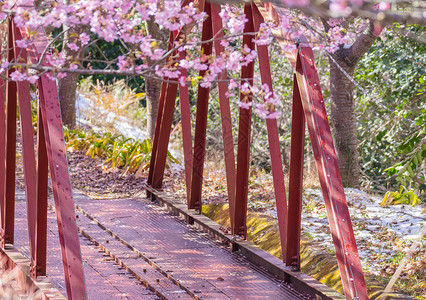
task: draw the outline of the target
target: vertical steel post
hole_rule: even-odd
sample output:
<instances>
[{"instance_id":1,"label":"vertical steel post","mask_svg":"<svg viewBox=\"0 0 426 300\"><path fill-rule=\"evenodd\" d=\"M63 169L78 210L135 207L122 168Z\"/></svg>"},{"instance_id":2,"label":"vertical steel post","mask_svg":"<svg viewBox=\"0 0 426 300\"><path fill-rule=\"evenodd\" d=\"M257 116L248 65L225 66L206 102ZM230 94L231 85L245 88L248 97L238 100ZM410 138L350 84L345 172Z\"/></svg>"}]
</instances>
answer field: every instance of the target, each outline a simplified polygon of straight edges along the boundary
<instances>
[{"instance_id":1,"label":"vertical steel post","mask_svg":"<svg viewBox=\"0 0 426 300\"><path fill-rule=\"evenodd\" d=\"M5 99L4 92L5 92L3 80L0 77L0 245L4 248L4 221L5 199L5 187L6 181L5 183L6 178L5 171L6 165L5 167L6 147L6 126L5 103ZM1 49L1 43L0 45L0 51Z\"/></svg>"},{"instance_id":2,"label":"vertical steel post","mask_svg":"<svg viewBox=\"0 0 426 300\"><path fill-rule=\"evenodd\" d=\"M368 299L368 295L356 244L345 195L338 164L329 124L321 91L319 79L315 66L313 53L311 47L299 47L299 53L296 70L296 75L305 116L307 123L325 203L332 236L344 290L347 299Z\"/></svg>"},{"instance_id":3,"label":"vertical steel post","mask_svg":"<svg viewBox=\"0 0 426 300\"><path fill-rule=\"evenodd\" d=\"M14 72L14 67L7 70L7 76L8 80L6 84L6 162L5 197L5 204L3 225L4 231L4 239L5 243L14 244L14 229L15 207L15 170L16 148L16 137L17 95L17 87L16 82L10 80L10 74ZM15 59L14 54L14 45L12 19L9 19L8 42L8 61L12 63Z\"/></svg>"},{"instance_id":4,"label":"vertical steel post","mask_svg":"<svg viewBox=\"0 0 426 300\"><path fill-rule=\"evenodd\" d=\"M286 248L283 254L287 266L292 266L293 270L298 271L300 270L300 246L301 224L302 199L303 177L304 152L305 130L305 120L296 75L294 75L293 90L292 122L291 133L291 149L290 164L289 187L288 213L287 224L287 237Z\"/></svg>"},{"instance_id":5,"label":"vertical steel post","mask_svg":"<svg viewBox=\"0 0 426 300\"><path fill-rule=\"evenodd\" d=\"M43 118L40 105L40 99L38 105L37 132L37 154L36 175L37 213L36 236L36 251L35 262L37 275L46 276L46 261L47 239L47 210L48 188L48 161L46 145L46 140L44 134ZM38 89L39 99L43 97L39 79L39 87Z\"/></svg>"},{"instance_id":6,"label":"vertical steel post","mask_svg":"<svg viewBox=\"0 0 426 300\"><path fill-rule=\"evenodd\" d=\"M168 146L170 137L170 133L172 124L178 85L177 82L172 83L170 81L168 84L167 92L165 96L164 108L159 132L158 139L157 154L155 160L155 162L152 179L152 187L157 188L161 188L164 174L167 156Z\"/></svg>"},{"instance_id":7,"label":"vertical steel post","mask_svg":"<svg viewBox=\"0 0 426 300\"><path fill-rule=\"evenodd\" d=\"M167 154L171 128L173 119L173 114L174 112L178 85L177 80L172 80L168 78L164 78L170 81L164 88L164 95L162 92L161 97L164 97L163 102L163 106L159 114L161 113L161 118L159 123L157 123L159 126L157 135L157 125L156 128L156 151L152 167L153 170L151 180L151 186L155 188L161 188L166 164ZM170 39L169 48L170 48L177 35L177 31L170 33ZM163 86L162 91L163 93Z\"/></svg>"},{"instance_id":8,"label":"vertical steel post","mask_svg":"<svg viewBox=\"0 0 426 300\"><path fill-rule=\"evenodd\" d=\"M158 146L158 137L161 125L163 114L165 98L165 95L167 91L167 82L163 82L161 91L160 96L158 115L157 116L152 145L152 151L150 163L150 167L148 176L147 180L147 184L150 185L152 184L152 181L154 169L153 166L155 165L156 157Z\"/></svg>"},{"instance_id":9,"label":"vertical steel post","mask_svg":"<svg viewBox=\"0 0 426 300\"><path fill-rule=\"evenodd\" d=\"M271 164L273 179L275 196L276 200L278 222L280 234L280 239L282 250L286 249L286 236L287 204L285 190L283 169L281 155L277 123L276 119L267 119L266 122L268 135L268 139L271 158ZM270 91L272 91L272 80L270 71L270 67L268 50L266 45L257 45L259 62L259 67L261 75L262 83L268 85ZM258 31L261 23L265 21L254 3L252 3L252 8L254 24L254 30Z\"/></svg>"},{"instance_id":10,"label":"vertical steel post","mask_svg":"<svg viewBox=\"0 0 426 300\"><path fill-rule=\"evenodd\" d=\"M153 182L154 167L156 162L157 153L159 141L159 134L161 126L162 119L163 117L164 105L168 88L168 84L167 81L163 81L160 96L158 112L156 122L153 139L149 171L147 181L147 186L151 186ZM170 50L173 43L174 37L173 32L170 33L169 44L168 49ZM151 193L147 190L147 197L150 197Z\"/></svg>"},{"instance_id":11,"label":"vertical steel post","mask_svg":"<svg viewBox=\"0 0 426 300\"><path fill-rule=\"evenodd\" d=\"M235 204L230 203L231 229L233 235L237 235L242 234L246 239L246 220L247 212L248 190L248 184L250 160L251 128L252 109L251 107L247 109L243 108L239 109L238 149L237 154L236 196ZM246 82L253 86L254 61L242 67L241 74L242 79L241 84ZM248 20L245 25L244 29L244 33L254 32L254 28L253 21L251 4L246 4L244 8L244 12ZM243 35L243 48L246 44L250 50L254 50L253 36L249 35ZM252 94L247 95L240 93L240 102L252 102Z\"/></svg>"},{"instance_id":12,"label":"vertical steel post","mask_svg":"<svg viewBox=\"0 0 426 300\"><path fill-rule=\"evenodd\" d=\"M17 83L20 121L22 150L26 198L28 229L30 248L30 267L31 275L36 279L36 266L35 262L36 250L36 220L37 216L36 177L36 166L34 148L34 141L31 110L30 86L28 81L22 81ZM26 49L15 46L15 55L17 62L27 63L27 53ZM19 29L13 24L14 40L21 40L22 38Z\"/></svg>"},{"instance_id":13,"label":"vertical steel post","mask_svg":"<svg viewBox=\"0 0 426 300\"><path fill-rule=\"evenodd\" d=\"M160 131L164 113L164 108L166 97L167 92L169 86L167 82L168 78L164 78L160 95L159 107L156 122L153 139L151 155L149 171L147 181L147 186L152 186L153 182L154 173L157 157L158 148ZM180 30L178 31L170 32L168 50L170 51L174 43L175 38L180 34ZM182 3L182 7L188 5L192 0L184 0ZM151 197L151 193L147 189L147 197Z\"/></svg>"},{"instance_id":14,"label":"vertical steel post","mask_svg":"<svg viewBox=\"0 0 426 300\"><path fill-rule=\"evenodd\" d=\"M191 165L193 157L192 148L192 137L191 130L190 113L189 94L187 85L183 86L184 85L179 84L179 101L181 113L182 136L183 144L184 156L185 178L187 193L187 204L190 198L191 178ZM187 70L181 67L181 76L187 76ZM185 50L180 53L180 60L185 59L186 55Z\"/></svg>"},{"instance_id":15,"label":"vertical steel post","mask_svg":"<svg viewBox=\"0 0 426 300\"><path fill-rule=\"evenodd\" d=\"M199 84L198 88L197 103L196 119L194 143L193 162L191 190L191 196L188 205L188 209L197 209L201 214L202 206L202 188L206 137L207 119L209 95L209 88L204 88ZM205 41L212 39L213 35L212 31L211 12L210 2L204 1L204 11L209 17L203 22L202 37L202 41L204 42L201 47L201 51L206 55L211 55L212 51L212 42L206 43ZM200 76L203 77L206 71L200 71Z\"/></svg>"},{"instance_id":16,"label":"vertical steel post","mask_svg":"<svg viewBox=\"0 0 426 300\"><path fill-rule=\"evenodd\" d=\"M87 299L86 293L81 254L73 202L72 195L71 185L69 176L65 145L58 97L56 83L43 74L40 81L43 92L43 96L40 100L43 118L44 133L46 138L47 150L51 178L57 218L59 235L61 247L67 293L69 299Z\"/></svg>"},{"instance_id":17,"label":"vertical steel post","mask_svg":"<svg viewBox=\"0 0 426 300\"><path fill-rule=\"evenodd\" d=\"M39 79L37 84L38 102L37 140L36 180L36 201L37 205L36 212L37 212L35 230L35 269L31 269L38 275L46 275L46 255L47 233L47 210L48 176L48 162L46 144L47 142L44 135L44 128L40 101L44 99L41 79ZM27 48L28 55L32 63L38 63L38 50L42 52L46 46L44 37L44 32L39 31L40 38L36 40L36 44ZM26 37L28 33L23 29L19 29L20 35Z\"/></svg>"},{"instance_id":18,"label":"vertical steel post","mask_svg":"<svg viewBox=\"0 0 426 300\"><path fill-rule=\"evenodd\" d=\"M228 197L229 205L235 207L236 172L235 167L235 163L234 144L232 130L232 121L230 109L229 99L227 96L228 90L227 75L227 71L225 70L218 74L218 84L220 108L222 128L222 132L224 151L225 166L226 172ZM223 30L222 21L219 15L221 8L220 4L211 2L211 17L213 32L213 36L215 36L214 46L216 57L220 57L224 50L220 40L223 36Z\"/></svg>"},{"instance_id":19,"label":"vertical steel post","mask_svg":"<svg viewBox=\"0 0 426 300\"><path fill-rule=\"evenodd\" d=\"M73 299L87 299L86 292L81 254L73 202L71 186L68 168L64 138L56 82L50 79L46 75L42 75L38 82L38 88L42 90L40 94L40 104L48 159L55 205L62 256L67 294L68 298ZM42 29L38 29L35 34L38 38L34 44L29 45L28 52L32 63L36 63L47 46L45 35ZM28 34L25 29L20 29L24 39Z\"/></svg>"}]
</instances>

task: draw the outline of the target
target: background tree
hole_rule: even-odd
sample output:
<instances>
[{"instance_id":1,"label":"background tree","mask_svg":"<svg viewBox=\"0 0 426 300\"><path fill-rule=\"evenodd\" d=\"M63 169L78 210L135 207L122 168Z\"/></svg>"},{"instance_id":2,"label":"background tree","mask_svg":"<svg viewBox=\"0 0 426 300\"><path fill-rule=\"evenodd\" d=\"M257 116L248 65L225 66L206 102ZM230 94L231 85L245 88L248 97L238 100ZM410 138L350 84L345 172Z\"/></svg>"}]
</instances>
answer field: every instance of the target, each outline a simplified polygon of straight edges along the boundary
<instances>
[{"instance_id":1,"label":"background tree","mask_svg":"<svg viewBox=\"0 0 426 300\"><path fill-rule=\"evenodd\" d=\"M71 91L78 75L134 76L145 78L150 116L149 133L153 132L160 82L164 77L177 78L181 84L200 83L204 86L211 86L222 71L226 69L230 78L237 79L230 83L230 93L235 92L242 87L237 83L241 64L252 60L257 56L242 51L241 38L245 18L241 11L242 5L226 5L222 7L221 15L225 35L222 41L226 51L220 55L207 56L200 52L199 30L205 15L193 2L182 8L180 0L125 1L101 0L85 1L58 2L47 0L41 2L36 11L32 6L32 1L26 0L2 1L0 11L0 20L5 20L11 14L19 27L29 28L32 36L28 41L18 41L22 44L32 43L40 26L65 29L54 40L65 40L65 46L59 51L44 55L43 60L35 64L7 63L2 64L3 69L13 66L19 69L11 75L13 80L36 80L38 75L33 72L46 72L59 78L69 75L59 83L64 111L73 110L72 101L74 95ZM256 43L270 43L273 37L270 28L278 25L280 29L287 30L291 43L295 44L301 34L308 35L312 44L321 43L333 58L330 62L330 90L332 102L331 115L338 156L345 185L357 185L359 176L354 113L353 85L350 79L357 64L378 36L377 23L388 24L396 22L426 23L421 2L411 4L395 2L391 4L384 2L350 0L320 1L300 1L282 0L275 3L290 8L297 4L299 10L310 17L302 17L296 13L290 13L288 18L284 16L280 24L262 24L260 32L256 36ZM102 40L108 43L121 43L126 51L113 59L105 58L102 69L96 69L79 56L91 39L78 28L87 28L92 38ZM185 27L189 29L195 26L194 30L172 45L173 50L185 50L188 54L186 59L180 60L174 51L167 51L167 30L173 31ZM261 87L256 87L258 99L255 107L262 117L271 117L267 107L277 105L278 94L265 98ZM196 74L201 70L208 70L202 79L197 76L183 77L180 72L181 67ZM359 33L356 17L370 20L364 32ZM322 25L316 21L318 16L326 20ZM74 121L64 117L64 121L72 125ZM326 36L319 34L320 38L314 35L326 31ZM310 26L299 26L304 22Z\"/></svg>"},{"instance_id":2,"label":"background tree","mask_svg":"<svg viewBox=\"0 0 426 300\"><path fill-rule=\"evenodd\" d=\"M162 81L153 77L151 78L147 78L145 82L146 99L147 115L147 130L148 136L152 138L154 134L157 115L158 111L160 96L161 91ZM146 26L148 34L161 43L163 49L167 49L168 35L166 30L160 30L159 25L155 21L152 16L150 19L146 21ZM151 60L148 60L148 64L152 66L155 62Z\"/></svg>"},{"instance_id":3,"label":"background tree","mask_svg":"<svg viewBox=\"0 0 426 300\"><path fill-rule=\"evenodd\" d=\"M331 100L330 113L334 143L344 186L358 186L360 175L360 164L358 152L357 123L356 105L354 97L354 86L352 79L356 66L372 45L381 32L381 26L369 20L368 28L357 36L353 44L339 44L337 50L330 54L329 64L330 88L330 96ZM332 29L331 22L323 21L326 32L328 32ZM347 28L351 22L344 22L343 28Z\"/></svg>"},{"instance_id":4,"label":"background tree","mask_svg":"<svg viewBox=\"0 0 426 300\"><path fill-rule=\"evenodd\" d=\"M64 125L70 128L74 128L76 124L76 99L77 85L79 78L79 74L73 73L68 73L65 77L58 79L58 95L59 97L62 121ZM79 56L83 56L83 52L70 49L68 45L75 42L76 38L81 32L81 28L64 28L65 31L63 41L62 47L64 56L71 60L76 60Z\"/></svg>"}]
</instances>

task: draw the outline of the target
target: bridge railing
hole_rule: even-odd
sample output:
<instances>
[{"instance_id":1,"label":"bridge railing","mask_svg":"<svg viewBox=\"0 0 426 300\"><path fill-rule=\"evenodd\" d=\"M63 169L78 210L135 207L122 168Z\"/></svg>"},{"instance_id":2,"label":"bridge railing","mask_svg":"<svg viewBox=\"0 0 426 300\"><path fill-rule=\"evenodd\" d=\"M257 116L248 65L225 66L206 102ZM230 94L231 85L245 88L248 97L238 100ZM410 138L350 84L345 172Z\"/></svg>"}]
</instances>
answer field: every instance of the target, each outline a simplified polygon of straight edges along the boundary
<instances>
[{"instance_id":1,"label":"bridge railing","mask_svg":"<svg viewBox=\"0 0 426 300\"><path fill-rule=\"evenodd\" d=\"M0 100L0 244L3 249L9 244L14 244L15 226L15 175L16 153L17 131L17 105L19 106L20 136L22 151L28 227L30 251L30 268L31 276L35 279L39 276L46 275L46 267L48 170L50 174L61 248L67 294L69 299L86 299L86 292L79 241L70 182L57 88L55 81L46 75L41 75L36 84L38 97L37 108L37 141L35 146L34 139L31 108L30 85L29 81L11 81L10 76L16 69L10 68L7 72L6 82L1 82ZM8 21L7 43L7 59L9 63L27 62L29 59L33 64L44 63L42 55L46 51L47 41L45 34L41 29L36 32L35 43L23 48L19 47L14 41L28 37L27 31L16 26L12 17Z\"/></svg>"},{"instance_id":2,"label":"bridge railing","mask_svg":"<svg viewBox=\"0 0 426 300\"><path fill-rule=\"evenodd\" d=\"M295 270L300 270L300 248L303 170L305 130L306 124L311 142L322 190L344 290L347 299L368 299L366 287L336 156L312 49L306 40L301 39L294 51L284 53L289 59L294 69L293 102L289 190L289 199L286 198L277 124L276 119L267 119L266 122L281 243L284 262ZM194 144L192 145L188 87L180 85L177 80L170 79L163 82L159 110L154 137L148 181L148 185L154 189L161 189L165 168L167 151L178 88L180 99L188 209L194 209L202 213L202 188L206 141L207 116L209 96L209 88L198 86ZM251 119L252 109L240 108L238 138L237 160L235 161L229 100L227 97L226 70L218 76L218 84L229 207L232 234L245 239L247 235L246 217L247 211ZM220 4L214 2L200 1L199 6L209 17L203 22L201 52L207 55L211 54L214 46L217 56L223 51L220 41L222 24L219 16ZM244 13L249 21L245 24L244 32L256 32L265 19L279 24L282 11L271 4L265 4L255 1L245 5ZM257 49L261 81L272 91L272 81L270 69L268 49L266 45L256 45ZM242 67L241 74L242 80L253 84L254 63ZM242 43L254 51L253 36L245 35ZM170 44L179 39L182 33L177 31L170 35ZM282 43L286 40L279 29L276 34ZM185 57L185 52L180 52L181 59ZM240 94L241 101L248 95ZM200 77L204 75L206 71L200 71ZM190 1L184 1L184 6Z\"/></svg>"}]
</instances>

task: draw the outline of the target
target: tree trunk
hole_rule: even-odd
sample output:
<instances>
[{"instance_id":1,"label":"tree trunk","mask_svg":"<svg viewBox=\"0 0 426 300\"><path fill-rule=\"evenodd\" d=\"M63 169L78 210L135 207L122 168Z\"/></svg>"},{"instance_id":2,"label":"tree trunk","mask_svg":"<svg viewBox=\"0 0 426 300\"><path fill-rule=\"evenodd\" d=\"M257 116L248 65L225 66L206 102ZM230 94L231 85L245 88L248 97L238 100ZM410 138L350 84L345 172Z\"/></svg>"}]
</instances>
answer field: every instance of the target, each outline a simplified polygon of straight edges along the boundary
<instances>
[{"instance_id":1,"label":"tree trunk","mask_svg":"<svg viewBox=\"0 0 426 300\"><path fill-rule=\"evenodd\" d=\"M331 122L334 134L333 137L337 155L340 170L344 186L359 186L360 169L358 151L357 130L355 104L353 93L353 84L339 69L330 58L330 82L331 104ZM354 71L352 67L347 67L342 60L335 59L351 77Z\"/></svg>"},{"instance_id":2,"label":"tree trunk","mask_svg":"<svg viewBox=\"0 0 426 300\"><path fill-rule=\"evenodd\" d=\"M62 123L69 128L74 128L76 124L76 92L79 75L70 72L67 76L59 80L59 96L61 113L62 119Z\"/></svg>"},{"instance_id":3,"label":"tree trunk","mask_svg":"<svg viewBox=\"0 0 426 300\"><path fill-rule=\"evenodd\" d=\"M149 78L145 78L145 84L147 115L147 130L149 138L153 138L156 122L158 112L159 102L161 93L162 81ZM154 39L158 40L160 45L167 45L167 33L161 30L152 18L146 22L148 32ZM149 60L147 65L152 66L153 62Z\"/></svg>"},{"instance_id":4,"label":"tree trunk","mask_svg":"<svg viewBox=\"0 0 426 300\"><path fill-rule=\"evenodd\" d=\"M59 80L58 85L58 93L60 104L62 123L69 128L74 128L76 124L76 94L77 86L79 75L74 73L68 73L67 76ZM70 30L66 31L64 35L63 46L63 51L66 57L70 58L73 57L82 56L83 52L80 50L79 52L73 51L67 46L69 43L73 42L82 31L82 27L78 28L74 28L71 32ZM64 3L69 4L69 0L64 0Z\"/></svg>"},{"instance_id":5,"label":"tree trunk","mask_svg":"<svg viewBox=\"0 0 426 300\"><path fill-rule=\"evenodd\" d=\"M381 33L382 27L371 22L365 32L360 34L351 46L345 45L340 45L340 47L335 53L331 54L336 62L331 59L329 60L330 70L331 123L332 124L333 138L342 179L344 186L351 187L355 187L359 186L360 173L361 169L359 163L355 102L353 94L354 86L350 79L339 69L336 63L352 78L356 66L365 54L370 48L379 34ZM323 22L324 26L327 31L330 27L324 19Z\"/></svg>"},{"instance_id":6,"label":"tree trunk","mask_svg":"<svg viewBox=\"0 0 426 300\"><path fill-rule=\"evenodd\" d=\"M145 78L145 85L147 105L146 104L147 110L147 127L148 137L153 138L154 133L155 129L157 115L158 113L159 103L161 91L162 82L158 80L155 80L151 78Z\"/></svg>"}]
</instances>

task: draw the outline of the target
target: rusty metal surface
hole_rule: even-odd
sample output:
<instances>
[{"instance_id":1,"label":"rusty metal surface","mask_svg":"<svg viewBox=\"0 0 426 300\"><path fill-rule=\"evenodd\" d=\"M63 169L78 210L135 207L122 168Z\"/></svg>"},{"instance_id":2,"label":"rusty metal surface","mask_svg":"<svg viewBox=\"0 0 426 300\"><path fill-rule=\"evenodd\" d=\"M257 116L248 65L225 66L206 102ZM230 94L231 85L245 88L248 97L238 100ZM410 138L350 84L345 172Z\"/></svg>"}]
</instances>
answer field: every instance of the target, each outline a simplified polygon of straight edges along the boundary
<instances>
[{"instance_id":1,"label":"rusty metal surface","mask_svg":"<svg viewBox=\"0 0 426 300\"><path fill-rule=\"evenodd\" d=\"M257 298L278 299L298 299L307 297L280 282L261 272L250 264L240 255L231 252L191 226L186 225L163 209L147 200L118 199L120 200L96 200L76 196L75 200L78 206L116 234L121 239L136 249L151 261L165 271L200 298L215 299L253 299ZM96 238L97 233L93 232Z\"/></svg>"}]
</instances>

